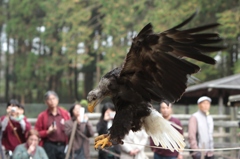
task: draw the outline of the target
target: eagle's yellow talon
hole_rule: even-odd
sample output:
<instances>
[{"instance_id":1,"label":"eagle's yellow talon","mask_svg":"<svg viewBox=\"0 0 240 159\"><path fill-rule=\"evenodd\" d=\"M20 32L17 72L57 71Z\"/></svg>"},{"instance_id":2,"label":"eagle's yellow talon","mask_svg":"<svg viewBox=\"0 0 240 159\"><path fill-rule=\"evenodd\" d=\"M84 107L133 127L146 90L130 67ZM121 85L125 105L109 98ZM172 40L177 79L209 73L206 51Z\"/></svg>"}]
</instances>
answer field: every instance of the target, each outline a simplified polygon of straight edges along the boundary
<instances>
[{"instance_id":1,"label":"eagle's yellow talon","mask_svg":"<svg viewBox=\"0 0 240 159\"><path fill-rule=\"evenodd\" d=\"M103 150L103 148L112 146L112 143L110 141L110 136L108 134L104 134L102 135L101 135L95 138L95 143L94 148L97 149L98 149L99 145Z\"/></svg>"},{"instance_id":2,"label":"eagle's yellow talon","mask_svg":"<svg viewBox=\"0 0 240 159\"><path fill-rule=\"evenodd\" d=\"M97 136L95 139L95 143L98 141L103 139L107 137L109 135L107 134L102 134L104 135Z\"/></svg>"}]
</instances>

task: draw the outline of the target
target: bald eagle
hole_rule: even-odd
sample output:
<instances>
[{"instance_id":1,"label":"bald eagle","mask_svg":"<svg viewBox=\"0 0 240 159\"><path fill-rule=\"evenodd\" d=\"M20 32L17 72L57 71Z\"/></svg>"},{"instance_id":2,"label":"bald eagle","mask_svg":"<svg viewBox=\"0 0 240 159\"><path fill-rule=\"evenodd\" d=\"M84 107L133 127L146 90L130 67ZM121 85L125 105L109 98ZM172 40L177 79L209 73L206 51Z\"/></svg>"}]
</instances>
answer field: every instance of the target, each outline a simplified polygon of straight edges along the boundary
<instances>
[{"instance_id":1,"label":"bald eagle","mask_svg":"<svg viewBox=\"0 0 240 159\"><path fill-rule=\"evenodd\" d=\"M132 44L123 64L104 75L96 88L89 92L87 99L89 103L88 110L92 113L95 106L101 102L105 97L110 96L115 106L116 112L113 122L108 134L101 135L95 139L95 148L102 148L110 146L114 143L122 144L124 136L131 130L137 131L143 128L152 138L155 144L171 150L176 150L183 149L185 145L183 136L176 131L168 121L164 120L160 113L152 108L151 101L161 102L163 99L173 103L179 100L185 91L187 84L188 76L199 71L200 67L195 64L188 61L183 58L189 58L209 64L215 64L215 60L204 53L216 52L225 48L221 46L214 45L222 40L217 33L199 33L218 26L218 23L211 24L194 28L186 29L179 29L192 20L196 13L195 13L178 25L170 29L160 33L154 33L152 25L150 23L145 26L132 41Z\"/></svg>"}]
</instances>

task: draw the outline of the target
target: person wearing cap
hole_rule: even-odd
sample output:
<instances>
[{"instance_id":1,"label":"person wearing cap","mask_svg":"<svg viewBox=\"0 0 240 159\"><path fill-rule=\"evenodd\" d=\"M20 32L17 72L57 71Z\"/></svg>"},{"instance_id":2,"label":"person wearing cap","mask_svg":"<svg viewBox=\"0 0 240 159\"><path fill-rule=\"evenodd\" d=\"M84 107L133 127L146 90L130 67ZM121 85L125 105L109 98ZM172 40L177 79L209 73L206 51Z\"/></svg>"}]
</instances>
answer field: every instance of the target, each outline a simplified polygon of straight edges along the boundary
<instances>
[{"instance_id":1,"label":"person wearing cap","mask_svg":"<svg viewBox=\"0 0 240 159\"><path fill-rule=\"evenodd\" d=\"M6 115L1 117L1 121L2 129L1 127L2 133L2 144L4 147L6 151L11 156L12 153L17 145L21 144L25 142L26 142L26 137L25 139L26 134L31 128L31 124L28 122L26 117L20 118L18 118L18 110L20 106L19 102L16 100L12 99L7 103L7 107L6 111L7 113Z\"/></svg>"},{"instance_id":2,"label":"person wearing cap","mask_svg":"<svg viewBox=\"0 0 240 159\"><path fill-rule=\"evenodd\" d=\"M4 152L1 140L2 140L2 133L1 128L2 130L2 125L0 121L0 158L4 159L5 157L5 152Z\"/></svg>"},{"instance_id":3,"label":"person wearing cap","mask_svg":"<svg viewBox=\"0 0 240 159\"><path fill-rule=\"evenodd\" d=\"M188 129L188 138L191 150L192 149L208 149L208 150L203 152L199 151L192 151L191 154L193 159L201 159L201 154L204 154L204 158L207 159L214 159L213 151L209 151L214 148L213 137L214 124L213 119L210 115L209 112L211 104L212 99L206 96L203 96L199 98L197 102L199 110L193 114L189 120Z\"/></svg>"},{"instance_id":4,"label":"person wearing cap","mask_svg":"<svg viewBox=\"0 0 240 159\"><path fill-rule=\"evenodd\" d=\"M69 112L59 106L59 99L57 93L53 91L49 91L44 96L45 100L45 104L46 104L48 108L44 111L39 114L35 125L35 128L39 133L41 140L39 144L41 147L42 145L47 154L49 159L64 159L65 155L64 151L68 141L68 136L65 134L64 129L65 121L69 120L70 118Z\"/></svg>"}]
</instances>

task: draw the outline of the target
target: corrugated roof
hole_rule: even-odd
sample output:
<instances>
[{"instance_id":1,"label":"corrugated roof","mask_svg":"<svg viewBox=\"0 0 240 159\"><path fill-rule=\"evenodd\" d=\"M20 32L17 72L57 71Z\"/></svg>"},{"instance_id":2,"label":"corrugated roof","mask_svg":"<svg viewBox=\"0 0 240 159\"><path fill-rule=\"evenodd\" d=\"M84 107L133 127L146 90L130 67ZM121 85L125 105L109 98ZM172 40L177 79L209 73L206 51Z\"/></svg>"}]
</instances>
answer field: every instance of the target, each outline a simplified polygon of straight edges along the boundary
<instances>
[{"instance_id":1,"label":"corrugated roof","mask_svg":"<svg viewBox=\"0 0 240 159\"><path fill-rule=\"evenodd\" d=\"M186 90L186 93L194 91L201 89L217 88L220 89L240 89L240 74L237 74L229 76L219 79L215 80L213 80L199 84L193 86L189 86Z\"/></svg>"},{"instance_id":2,"label":"corrugated roof","mask_svg":"<svg viewBox=\"0 0 240 159\"><path fill-rule=\"evenodd\" d=\"M234 75L233 75L218 79L209 81L199 84L191 86L188 87L182 97L177 103L182 104L180 103L191 104L196 104L197 99L202 96L208 96L212 98L212 103L216 103L215 104L219 103L219 97L223 97L222 98L225 105L228 101L228 97L232 95L235 95L240 94L240 74L236 74Z\"/></svg>"}]
</instances>

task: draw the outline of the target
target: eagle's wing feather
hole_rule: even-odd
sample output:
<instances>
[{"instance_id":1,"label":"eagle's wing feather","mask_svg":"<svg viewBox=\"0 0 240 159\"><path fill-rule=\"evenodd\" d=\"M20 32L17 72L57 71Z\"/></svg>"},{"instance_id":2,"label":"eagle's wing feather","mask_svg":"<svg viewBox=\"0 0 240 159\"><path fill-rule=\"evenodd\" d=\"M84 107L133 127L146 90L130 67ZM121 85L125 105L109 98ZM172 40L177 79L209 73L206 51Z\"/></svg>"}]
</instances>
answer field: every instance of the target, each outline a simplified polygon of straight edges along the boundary
<instances>
[{"instance_id":1,"label":"eagle's wing feather","mask_svg":"<svg viewBox=\"0 0 240 159\"><path fill-rule=\"evenodd\" d=\"M146 99L158 101L165 99L169 100L169 102L174 102L180 98L186 88L187 76L197 72L201 69L198 66L183 59L183 57L187 57L210 64L215 64L215 60L203 53L218 51L223 49L223 47L214 45L222 40L217 33L198 33L215 27L220 24L212 24L185 30L180 30L180 28L189 22L196 14L195 12L192 16L180 24L168 30L161 33L153 33L152 24L147 24L134 39L130 50L125 59L119 78L126 82L132 88Z\"/></svg>"}]
</instances>

